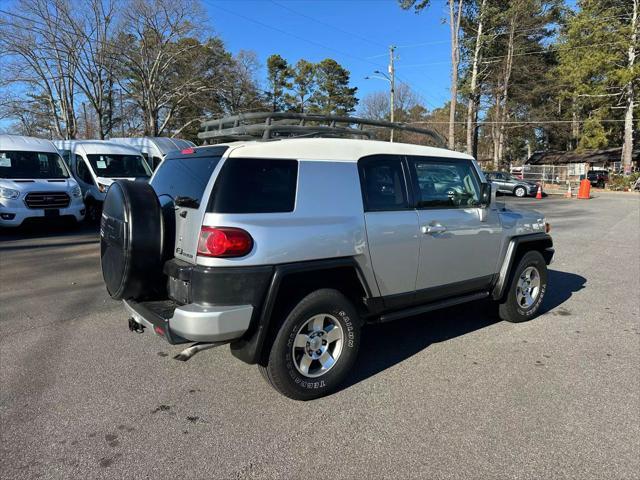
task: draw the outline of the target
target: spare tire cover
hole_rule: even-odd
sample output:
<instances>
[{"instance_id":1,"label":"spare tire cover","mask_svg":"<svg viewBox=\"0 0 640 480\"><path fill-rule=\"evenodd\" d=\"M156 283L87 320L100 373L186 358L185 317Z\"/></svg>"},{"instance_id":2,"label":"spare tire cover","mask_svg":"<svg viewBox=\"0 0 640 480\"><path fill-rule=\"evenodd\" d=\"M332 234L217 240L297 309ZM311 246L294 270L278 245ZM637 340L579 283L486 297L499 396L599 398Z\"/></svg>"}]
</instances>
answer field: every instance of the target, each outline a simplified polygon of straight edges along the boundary
<instances>
[{"instance_id":1,"label":"spare tire cover","mask_svg":"<svg viewBox=\"0 0 640 480\"><path fill-rule=\"evenodd\" d=\"M101 262L103 277L110 296L115 299L138 299L151 296L165 283L162 271L163 233L163 217L159 201L154 190L148 183L119 180L110 185L103 207L101 223Z\"/></svg>"}]
</instances>

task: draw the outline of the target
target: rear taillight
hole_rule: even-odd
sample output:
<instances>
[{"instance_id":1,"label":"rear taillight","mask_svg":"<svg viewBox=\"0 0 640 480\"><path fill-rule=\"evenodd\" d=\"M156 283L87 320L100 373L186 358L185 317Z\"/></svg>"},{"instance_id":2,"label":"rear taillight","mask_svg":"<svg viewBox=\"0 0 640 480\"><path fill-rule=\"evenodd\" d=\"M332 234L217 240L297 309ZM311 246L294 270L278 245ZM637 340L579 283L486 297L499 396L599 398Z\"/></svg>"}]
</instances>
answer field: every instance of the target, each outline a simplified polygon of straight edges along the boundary
<instances>
[{"instance_id":1,"label":"rear taillight","mask_svg":"<svg viewBox=\"0 0 640 480\"><path fill-rule=\"evenodd\" d=\"M240 257L248 254L253 249L253 240L249 233L239 228L223 227L210 227L202 226L198 243L197 254L202 256L213 257Z\"/></svg>"},{"instance_id":2,"label":"rear taillight","mask_svg":"<svg viewBox=\"0 0 640 480\"><path fill-rule=\"evenodd\" d=\"M196 151L192 148L191 147L181 150L181 154L194 154L195 152Z\"/></svg>"}]
</instances>

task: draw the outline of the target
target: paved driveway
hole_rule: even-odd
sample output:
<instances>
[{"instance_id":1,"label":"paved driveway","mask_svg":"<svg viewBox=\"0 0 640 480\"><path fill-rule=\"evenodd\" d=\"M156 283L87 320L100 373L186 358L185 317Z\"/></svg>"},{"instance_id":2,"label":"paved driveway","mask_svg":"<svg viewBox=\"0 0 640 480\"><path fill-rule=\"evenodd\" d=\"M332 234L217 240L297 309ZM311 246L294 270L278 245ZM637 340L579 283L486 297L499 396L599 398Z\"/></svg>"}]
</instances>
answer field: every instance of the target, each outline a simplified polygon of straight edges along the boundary
<instances>
[{"instance_id":1,"label":"paved driveway","mask_svg":"<svg viewBox=\"0 0 640 480\"><path fill-rule=\"evenodd\" d=\"M597 198L587 201L548 198L543 200L500 198L516 205L537 207L552 222L556 251L542 317L528 323L513 325L498 321L491 304L481 302L366 329L357 368L343 390L325 399L304 403L284 399L263 382L256 368L237 362L226 347L203 352L184 364L170 358L180 350L149 334L130 334L122 307L107 296L100 277L97 233L89 229L70 232L38 228L0 237L0 477L9 479L30 478L307 478L640 478L640 197L600 193Z\"/></svg>"}]
</instances>

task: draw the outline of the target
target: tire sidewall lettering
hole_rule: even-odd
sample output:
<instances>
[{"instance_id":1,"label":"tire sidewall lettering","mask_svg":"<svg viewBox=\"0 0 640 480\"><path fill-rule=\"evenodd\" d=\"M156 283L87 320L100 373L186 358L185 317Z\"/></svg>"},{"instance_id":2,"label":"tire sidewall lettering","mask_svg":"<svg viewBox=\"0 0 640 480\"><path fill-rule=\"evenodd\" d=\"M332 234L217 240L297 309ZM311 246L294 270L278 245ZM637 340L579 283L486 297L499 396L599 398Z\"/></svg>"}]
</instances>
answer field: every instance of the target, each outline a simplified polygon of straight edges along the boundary
<instances>
[{"instance_id":1,"label":"tire sidewall lettering","mask_svg":"<svg viewBox=\"0 0 640 480\"><path fill-rule=\"evenodd\" d=\"M321 378L303 377L297 370L294 364L291 350L297 333L301 327L303 322L299 322L294 325L289 334L286 344L285 365L289 376L297 387L307 390L313 390L327 387L327 382L330 382L333 371L328 372ZM351 349L355 347L355 335L353 323L348 314L343 310L337 310L327 309L326 313L336 316L342 324L342 328L346 333L346 339L345 346ZM337 365L331 370L334 370L341 365ZM323 312L307 314L312 315Z\"/></svg>"}]
</instances>

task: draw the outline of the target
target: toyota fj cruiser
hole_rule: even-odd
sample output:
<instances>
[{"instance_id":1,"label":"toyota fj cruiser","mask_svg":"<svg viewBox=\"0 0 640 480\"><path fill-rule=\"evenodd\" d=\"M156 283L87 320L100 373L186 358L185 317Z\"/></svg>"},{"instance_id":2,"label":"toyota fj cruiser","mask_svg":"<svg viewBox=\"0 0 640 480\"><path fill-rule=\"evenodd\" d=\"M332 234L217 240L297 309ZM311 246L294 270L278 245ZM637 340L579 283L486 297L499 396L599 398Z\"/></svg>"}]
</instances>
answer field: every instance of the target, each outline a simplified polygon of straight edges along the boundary
<instances>
[{"instance_id":1,"label":"toyota fj cruiser","mask_svg":"<svg viewBox=\"0 0 640 480\"><path fill-rule=\"evenodd\" d=\"M172 344L196 342L176 358L186 359L199 350L229 342L232 354L246 363L257 364L265 379L279 392L291 398L305 400L320 397L336 389L355 364L362 328L366 323L388 321L487 297L499 304L499 317L510 322L522 322L537 315L547 287L547 267L554 253L546 222L539 213L509 210L496 204L495 195L472 156L440 148L346 138L281 138L269 132L267 141L246 140L188 149L167 155L148 183L119 181L112 185L105 200L101 226L101 253L103 276L111 297L122 300L130 316L128 328L140 332L146 327ZM228 138L205 130L202 138ZM328 133L324 128L311 129L317 136Z\"/></svg>"}]
</instances>

